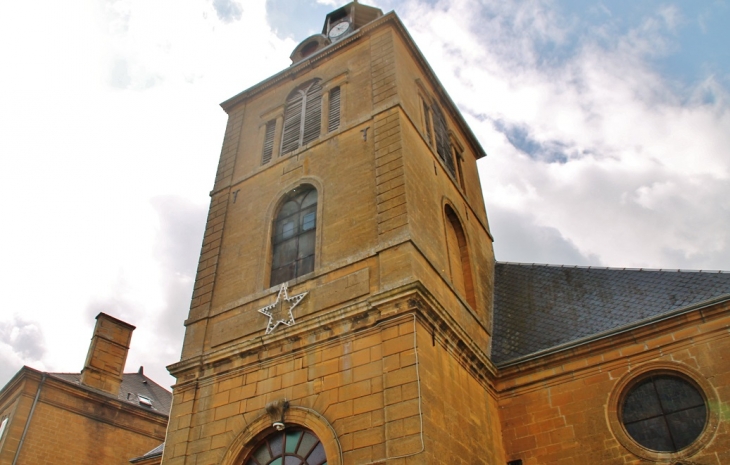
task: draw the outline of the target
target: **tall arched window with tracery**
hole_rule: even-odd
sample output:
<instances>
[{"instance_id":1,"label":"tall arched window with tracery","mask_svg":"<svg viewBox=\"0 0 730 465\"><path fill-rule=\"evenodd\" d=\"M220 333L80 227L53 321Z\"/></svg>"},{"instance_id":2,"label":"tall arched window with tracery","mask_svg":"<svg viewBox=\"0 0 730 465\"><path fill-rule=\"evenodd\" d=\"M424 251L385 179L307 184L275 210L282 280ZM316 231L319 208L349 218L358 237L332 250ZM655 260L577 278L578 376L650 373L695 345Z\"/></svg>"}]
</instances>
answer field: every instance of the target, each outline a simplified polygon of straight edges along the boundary
<instances>
[{"instance_id":1,"label":"tall arched window with tracery","mask_svg":"<svg viewBox=\"0 0 730 465\"><path fill-rule=\"evenodd\" d=\"M308 430L287 428L283 431L278 431L269 435L258 444L248 458L244 460L243 465L327 465L327 459L323 445L314 433Z\"/></svg>"},{"instance_id":2,"label":"tall arched window with tracery","mask_svg":"<svg viewBox=\"0 0 730 465\"><path fill-rule=\"evenodd\" d=\"M314 270L317 216L317 191L313 186L304 184L294 189L285 196L274 220L272 242L273 254L271 272L270 287L305 274Z\"/></svg>"},{"instance_id":3,"label":"tall arched window with tracery","mask_svg":"<svg viewBox=\"0 0 730 465\"><path fill-rule=\"evenodd\" d=\"M322 99L322 90L321 80L315 79L298 86L287 98L285 106L281 148L282 155L295 150L318 138L320 134L322 113L321 105Z\"/></svg>"},{"instance_id":4,"label":"tall arched window with tracery","mask_svg":"<svg viewBox=\"0 0 730 465\"><path fill-rule=\"evenodd\" d=\"M472 308L476 310L476 302L470 260L470 256L467 243L466 236L457 215L449 205L445 206L447 246L451 279L453 285L456 289L467 301Z\"/></svg>"}]
</instances>

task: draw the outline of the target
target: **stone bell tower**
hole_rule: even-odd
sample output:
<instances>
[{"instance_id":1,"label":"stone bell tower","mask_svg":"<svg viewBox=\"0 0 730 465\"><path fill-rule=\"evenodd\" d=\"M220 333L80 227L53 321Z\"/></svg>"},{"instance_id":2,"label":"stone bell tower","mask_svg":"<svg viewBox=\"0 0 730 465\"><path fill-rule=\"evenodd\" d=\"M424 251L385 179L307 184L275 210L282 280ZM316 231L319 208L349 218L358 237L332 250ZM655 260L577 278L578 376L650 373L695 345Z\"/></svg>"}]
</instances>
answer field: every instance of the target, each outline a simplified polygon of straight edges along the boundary
<instances>
[{"instance_id":1,"label":"stone bell tower","mask_svg":"<svg viewBox=\"0 0 730 465\"><path fill-rule=\"evenodd\" d=\"M504 463L496 407L489 380L494 256L475 162L485 154L397 16L354 2L326 15L322 33L303 40L291 55L293 65L221 104L229 117L215 181L181 359L168 368L177 381L163 460L165 464L247 464Z\"/></svg>"}]
</instances>

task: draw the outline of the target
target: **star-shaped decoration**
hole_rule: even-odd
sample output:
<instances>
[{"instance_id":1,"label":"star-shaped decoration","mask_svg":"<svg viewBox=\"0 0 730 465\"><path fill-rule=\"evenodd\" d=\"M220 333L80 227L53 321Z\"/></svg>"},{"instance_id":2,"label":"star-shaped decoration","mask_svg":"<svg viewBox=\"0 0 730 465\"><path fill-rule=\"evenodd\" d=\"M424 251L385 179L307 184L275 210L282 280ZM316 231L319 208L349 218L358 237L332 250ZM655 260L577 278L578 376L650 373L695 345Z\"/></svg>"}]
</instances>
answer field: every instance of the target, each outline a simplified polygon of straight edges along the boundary
<instances>
[{"instance_id":1,"label":"star-shaped decoration","mask_svg":"<svg viewBox=\"0 0 730 465\"><path fill-rule=\"evenodd\" d=\"M257 311L269 318L265 334L271 334L279 324L283 324L287 326L292 326L295 322L292 311L304 298L309 293L306 292L290 297L288 295L286 282L280 288L275 302Z\"/></svg>"}]
</instances>

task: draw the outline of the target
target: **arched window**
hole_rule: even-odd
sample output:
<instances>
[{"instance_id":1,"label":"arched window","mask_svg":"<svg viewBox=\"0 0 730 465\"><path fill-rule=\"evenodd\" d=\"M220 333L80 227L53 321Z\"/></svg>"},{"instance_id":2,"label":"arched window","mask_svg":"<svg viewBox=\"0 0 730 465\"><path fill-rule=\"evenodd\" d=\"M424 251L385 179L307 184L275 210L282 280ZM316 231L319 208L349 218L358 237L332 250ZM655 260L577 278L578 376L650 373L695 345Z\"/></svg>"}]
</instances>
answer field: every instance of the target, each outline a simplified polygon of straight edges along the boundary
<instances>
[{"instance_id":1,"label":"arched window","mask_svg":"<svg viewBox=\"0 0 730 465\"><path fill-rule=\"evenodd\" d=\"M268 436L259 443L248 458L242 463L246 465L327 465L324 447L317 437L311 431L299 429L287 429L283 431L278 431Z\"/></svg>"},{"instance_id":2,"label":"arched window","mask_svg":"<svg viewBox=\"0 0 730 465\"><path fill-rule=\"evenodd\" d=\"M270 285L273 286L313 271L315 254L317 201L317 191L312 185L303 185L294 189L286 195L278 212L274 223L272 243L273 247L273 255Z\"/></svg>"},{"instance_id":3,"label":"arched window","mask_svg":"<svg viewBox=\"0 0 730 465\"><path fill-rule=\"evenodd\" d=\"M470 258L465 234L458 217L451 207L445 205L446 226L447 246L451 278L452 283L458 292L465 297L470 306L476 310L476 303L470 262Z\"/></svg>"},{"instance_id":4,"label":"arched window","mask_svg":"<svg viewBox=\"0 0 730 465\"><path fill-rule=\"evenodd\" d=\"M315 79L299 86L287 98L284 116L281 150L282 155L292 151L318 138L320 134L322 109L321 110L322 88L320 79Z\"/></svg>"}]
</instances>

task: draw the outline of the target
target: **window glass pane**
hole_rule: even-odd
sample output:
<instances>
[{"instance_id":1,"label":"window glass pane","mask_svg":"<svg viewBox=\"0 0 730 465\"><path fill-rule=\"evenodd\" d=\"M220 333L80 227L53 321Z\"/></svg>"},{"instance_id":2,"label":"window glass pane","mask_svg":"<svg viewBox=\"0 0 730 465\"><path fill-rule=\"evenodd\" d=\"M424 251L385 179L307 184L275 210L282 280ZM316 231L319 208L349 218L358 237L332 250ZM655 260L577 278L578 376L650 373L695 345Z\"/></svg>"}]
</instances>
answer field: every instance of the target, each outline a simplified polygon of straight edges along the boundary
<instances>
[{"instance_id":1,"label":"window glass pane","mask_svg":"<svg viewBox=\"0 0 730 465\"><path fill-rule=\"evenodd\" d=\"M312 272L314 268L314 256L310 256L303 259L298 262L297 272L296 276L300 276Z\"/></svg>"},{"instance_id":2,"label":"window glass pane","mask_svg":"<svg viewBox=\"0 0 730 465\"><path fill-rule=\"evenodd\" d=\"M269 441L273 457L277 457L283 454L283 434L279 433L275 433L274 437L271 437Z\"/></svg>"},{"instance_id":3,"label":"window glass pane","mask_svg":"<svg viewBox=\"0 0 730 465\"><path fill-rule=\"evenodd\" d=\"M274 255L272 265L275 268L279 268L291 263L297 259L297 239L294 238L278 244L274 251Z\"/></svg>"},{"instance_id":4,"label":"window glass pane","mask_svg":"<svg viewBox=\"0 0 730 465\"><path fill-rule=\"evenodd\" d=\"M298 253L296 259L302 259L314 255L315 243L316 236L315 236L315 230L311 230L299 236L299 248Z\"/></svg>"},{"instance_id":5,"label":"window glass pane","mask_svg":"<svg viewBox=\"0 0 730 465\"><path fill-rule=\"evenodd\" d=\"M298 444L300 438L302 434L302 431L294 431L292 432L287 432L286 435L286 449L285 447L287 453L294 453Z\"/></svg>"},{"instance_id":6,"label":"window glass pane","mask_svg":"<svg viewBox=\"0 0 730 465\"><path fill-rule=\"evenodd\" d=\"M299 446L297 453L302 457L306 457L314 446L318 441L318 440L315 436L308 432L305 432L304 436Z\"/></svg>"},{"instance_id":7,"label":"window glass pane","mask_svg":"<svg viewBox=\"0 0 730 465\"><path fill-rule=\"evenodd\" d=\"M292 221L287 221L282 223L282 239L288 239L292 237L295 233L296 231L296 224Z\"/></svg>"},{"instance_id":8,"label":"window glass pane","mask_svg":"<svg viewBox=\"0 0 730 465\"><path fill-rule=\"evenodd\" d=\"M299 210L299 203L295 200L290 200L283 205L280 210L277 216L277 220L278 219L284 218L291 215L295 213Z\"/></svg>"},{"instance_id":9,"label":"window glass pane","mask_svg":"<svg viewBox=\"0 0 730 465\"><path fill-rule=\"evenodd\" d=\"M680 378L665 376L656 376L654 380L662 407L665 413L669 413L694 407L700 406L704 406L704 400L697 390L686 381Z\"/></svg>"},{"instance_id":10,"label":"window glass pane","mask_svg":"<svg viewBox=\"0 0 730 465\"><path fill-rule=\"evenodd\" d=\"M301 459L297 457L293 456L287 456L284 461L284 465L301 465L302 463Z\"/></svg>"},{"instance_id":11,"label":"window glass pane","mask_svg":"<svg viewBox=\"0 0 730 465\"><path fill-rule=\"evenodd\" d=\"M275 226L275 230L274 243L278 243L293 237L297 232L298 215L294 215L289 217L282 220L277 221Z\"/></svg>"},{"instance_id":12,"label":"window glass pane","mask_svg":"<svg viewBox=\"0 0 730 465\"><path fill-rule=\"evenodd\" d=\"M271 465L282 465L282 458L278 458L276 459L269 464Z\"/></svg>"},{"instance_id":13,"label":"window glass pane","mask_svg":"<svg viewBox=\"0 0 730 465\"><path fill-rule=\"evenodd\" d=\"M650 378L633 387L627 396L624 402L623 415L623 421L626 423L661 415L662 413L661 407L657 398L654 386Z\"/></svg>"},{"instance_id":14,"label":"window glass pane","mask_svg":"<svg viewBox=\"0 0 730 465\"><path fill-rule=\"evenodd\" d=\"M670 451L674 450L665 421L663 417L654 418L626 425L626 429L630 436L640 444L649 449L656 451Z\"/></svg>"},{"instance_id":15,"label":"window glass pane","mask_svg":"<svg viewBox=\"0 0 730 465\"><path fill-rule=\"evenodd\" d=\"M707 417L707 413L705 405L691 409L685 410L667 415L666 419L675 445L678 451L691 444L696 439L697 439L704 429Z\"/></svg>"},{"instance_id":16,"label":"window glass pane","mask_svg":"<svg viewBox=\"0 0 730 465\"><path fill-rule=\"evenodd\" d=\"M316 212L308 212L303 215L302 224L302 231L307 231L316 227Z\"/></svg>"},{"instance_id":17,"label":"window glass pane","mask_svg":"<svg viewBox=\"0 0 730 465\"><path fill-rule=\"evenodd\" d=\"M279 268L272 269L272 276L271 280L272 286L287 281L296 277L295 270L295 263L291 263L287 265Z\"/></svg>"},{"instance_id":18,"label":"window glass pane","mask_svg":"<svg viewBox=\"0 0 730 465\"><path fill-rule=\"evenodd\" d=\"M310 207L308 206L316 205L317 201L317 191L313 189L312 189L304 196L304 200L302 202L301 208Z\"/></svg>"},{"instance_id":19,"label":"window glass pane","mask_svg":"<svg viewBox=\"0 0 730 465\"><path fill-rule=\"evenodd\" d=\"M326 459L324 449L320 442L315 448L307 459L307 465L322 465Z\"/></svg>"},{"instance_id":20,"label":"window glass pane","mask_svg":"<svg viewBox=\"0 0 730 465\"><path fill-rule=\"evenodd\" d=\"M268 444L264 443L253 455L260 464L267 464L271 459L269 451Z\"/></svg>"}]
</instances>

